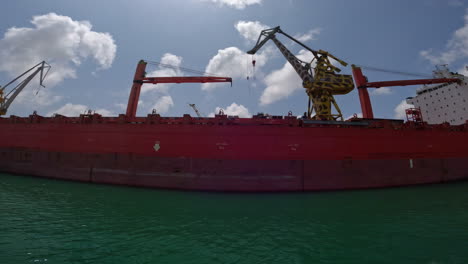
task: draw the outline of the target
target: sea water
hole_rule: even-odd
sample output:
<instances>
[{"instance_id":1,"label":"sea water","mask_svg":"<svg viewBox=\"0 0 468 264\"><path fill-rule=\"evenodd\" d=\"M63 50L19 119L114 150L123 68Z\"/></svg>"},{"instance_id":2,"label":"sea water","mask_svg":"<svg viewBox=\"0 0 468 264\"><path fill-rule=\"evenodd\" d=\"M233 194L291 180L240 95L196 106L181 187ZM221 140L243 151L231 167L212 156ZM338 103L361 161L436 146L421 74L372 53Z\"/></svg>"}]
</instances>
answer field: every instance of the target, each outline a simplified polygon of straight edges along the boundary
<instances>
[{"instance_id":1,"label":"sea water","mask_svg":"<svg viewBox=\"0 0 468 264\"><path fill-rule=\"evenodd\" d=\"M172 191L99 185L0 174L0 264L39 263L272 263L468 263L468 182L437 185L371 190L307 193L217 193Z\"/></svg>"}]
</instances>

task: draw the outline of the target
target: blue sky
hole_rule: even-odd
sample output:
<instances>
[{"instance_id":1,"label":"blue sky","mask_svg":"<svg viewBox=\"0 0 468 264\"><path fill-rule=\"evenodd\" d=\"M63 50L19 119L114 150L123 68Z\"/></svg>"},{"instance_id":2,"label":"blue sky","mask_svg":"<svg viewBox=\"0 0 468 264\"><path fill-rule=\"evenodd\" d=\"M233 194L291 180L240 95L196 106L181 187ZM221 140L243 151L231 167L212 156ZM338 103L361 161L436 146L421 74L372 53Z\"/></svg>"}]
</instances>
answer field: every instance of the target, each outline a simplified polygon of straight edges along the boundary
<instances>
[{"instance_id":1,"label":"blue sky","mask_svg":"<svg viewBox=\"0 0 468 264\"><path fill-rule=\"evenodd\" d=\"M57 112L74 116L90 108L108 116L124 113L136 65L139 60L161 61L216 74L233 77L234 83L211 86L191 84L145 87L137 115L146 115L154 107L164 116L180 116L185 113L195 114L187 104L194 103L205 116L222 108L230 114L245 116L262 112L285 116L289 110L298 115L306 111L307 98L299 80L286 65L285 59L271 42L254 57L257 61L254 78L250 55L243 53L253 47L258 29L280 25L285 32L304 39L307 46L328 51L350 64L364 65L400 71L430 74L437 63L448 63L451 70L463 72L468 53L468 2L461 0L442 0L394 1L372 0L349 1L265 0L231 0L89 1L26 1L18 0L4 2L0 11L0 85L5 84L16 74L43 59L52 65L51 78L46 81L47 88L38 90L38 81L33 82L18 100L10 107L9 114L28 115L34 110L43 115L50 115ZM395 118L395 108L407 97L413 96L417 87L395 87L370 93L376 117ZM357 92L336 97L345 117L361 112ZM410 77L363 70L371 81L405 79ZM185 73L151 66L147 72L159 75L191 75ZM280 36L280 40L294 53L309 56L292 42ZM350 66L342 69L350 74Z\"/></svg>"}]
</instances>

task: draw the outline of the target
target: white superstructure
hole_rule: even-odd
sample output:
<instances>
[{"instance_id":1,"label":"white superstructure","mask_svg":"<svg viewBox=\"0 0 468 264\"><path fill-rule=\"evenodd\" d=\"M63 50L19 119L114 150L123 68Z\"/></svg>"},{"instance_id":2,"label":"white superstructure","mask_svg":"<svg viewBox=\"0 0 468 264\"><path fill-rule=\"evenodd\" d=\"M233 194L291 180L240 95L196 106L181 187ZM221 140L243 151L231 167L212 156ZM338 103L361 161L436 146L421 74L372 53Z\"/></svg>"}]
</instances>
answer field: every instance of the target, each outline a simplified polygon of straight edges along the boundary
<instances>
[{"instance_id":1,"label":"white superstructure","mask_svg":"<svg viewBox=\"0 0 468 264\"><path fill-rule=\"evenodd\" d=\"M446 66L439 66L435 72L434 70L434 78L457 78L461 79L461 83L450 83L431 85L425 85L422 87L417 89L417 94L415 97L407 98L406 102L413 105L417 108L421 108L422 119L430 124L439 124L445 122L456 125L465 123L468 119L468 80L465 76L450 72Z\"/></svg>"}]
</instances>

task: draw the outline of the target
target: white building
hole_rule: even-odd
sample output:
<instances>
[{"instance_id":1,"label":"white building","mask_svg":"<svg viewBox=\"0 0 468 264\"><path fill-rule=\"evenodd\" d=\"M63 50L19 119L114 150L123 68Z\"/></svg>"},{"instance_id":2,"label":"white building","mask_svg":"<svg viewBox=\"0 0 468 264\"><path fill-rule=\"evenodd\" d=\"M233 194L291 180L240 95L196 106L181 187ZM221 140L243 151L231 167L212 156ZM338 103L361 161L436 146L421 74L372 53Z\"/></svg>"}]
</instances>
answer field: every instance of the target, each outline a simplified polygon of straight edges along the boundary
<instances>
[{"instance_id":1,"label":"white building","mask_svg":"<svg viewBox=\"0 0 468 264\"><path fill-rule=\"evenodd\" d=\"M439 66L435 72L434 70L434 78L457 78L461 79L461 83L450 83L427 85L417 89L417 95L414 97L407 98L406 102L413 105L417 108L421 108L422 119L430 124L439 124L445 122L455 125L464 124L468 119L468 79L464 76L450 72L446 66Z\"/></svg>"}]
</instances>

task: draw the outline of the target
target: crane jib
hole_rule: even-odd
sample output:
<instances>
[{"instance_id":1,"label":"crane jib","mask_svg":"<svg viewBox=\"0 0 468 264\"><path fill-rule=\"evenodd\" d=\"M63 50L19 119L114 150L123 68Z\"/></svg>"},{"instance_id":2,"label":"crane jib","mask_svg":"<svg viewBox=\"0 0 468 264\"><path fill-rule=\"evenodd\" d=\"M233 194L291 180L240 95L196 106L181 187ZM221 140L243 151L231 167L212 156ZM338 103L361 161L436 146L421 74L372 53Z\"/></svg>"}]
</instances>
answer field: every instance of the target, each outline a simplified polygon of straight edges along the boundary
<instances>
[{"instance_id":1,"label":"crane jib","mask_svg":"<svg viewBox=\"0 0 468 264\"><path fill-rule=\"evenodd\" d=\"M322 50L317 51L312 49L293 37L282 31L278 25L277 27L263 30L260 34L255 46L246 53L250 54L254 54L270 40L272 40L276 46L297 73L301 79L309 100L309 104L307 114L308 118L323 120L343 120L341 111L334 99L333 95L347 94L354 89L354 83L351 75L336 74L341 70L330 62L330 58L336 61L342 65L347 67L347 63L339 59L327 52ZM315 61L315 66L313 69L310 63L304 62L298 58L285 47L275 36L279 32L312 53ZM332 111L332 104L338 113L333 115ZM315 112L315 116L311 117L313 112Z\"/></svg>"},{"instance_id":2,"label":"crane jib","mask_svg":"<svg viewBox=\"0 0 468 264\"><path fill-rule=\"evenodd\" d=\"M51 67L51 66L44 61L42 61L20 75L2 87L0 94L0 116L6 114L10 105L21 92L34 77L40 72L40 85L44 88L43 82L47 75ZM14 88L5 95L4 94L4 89L18 80L27 74L32 71L34 71L22 81L17 84ZM46 71L44 74L44 69Z\"/></svg>"}]
</instances>

